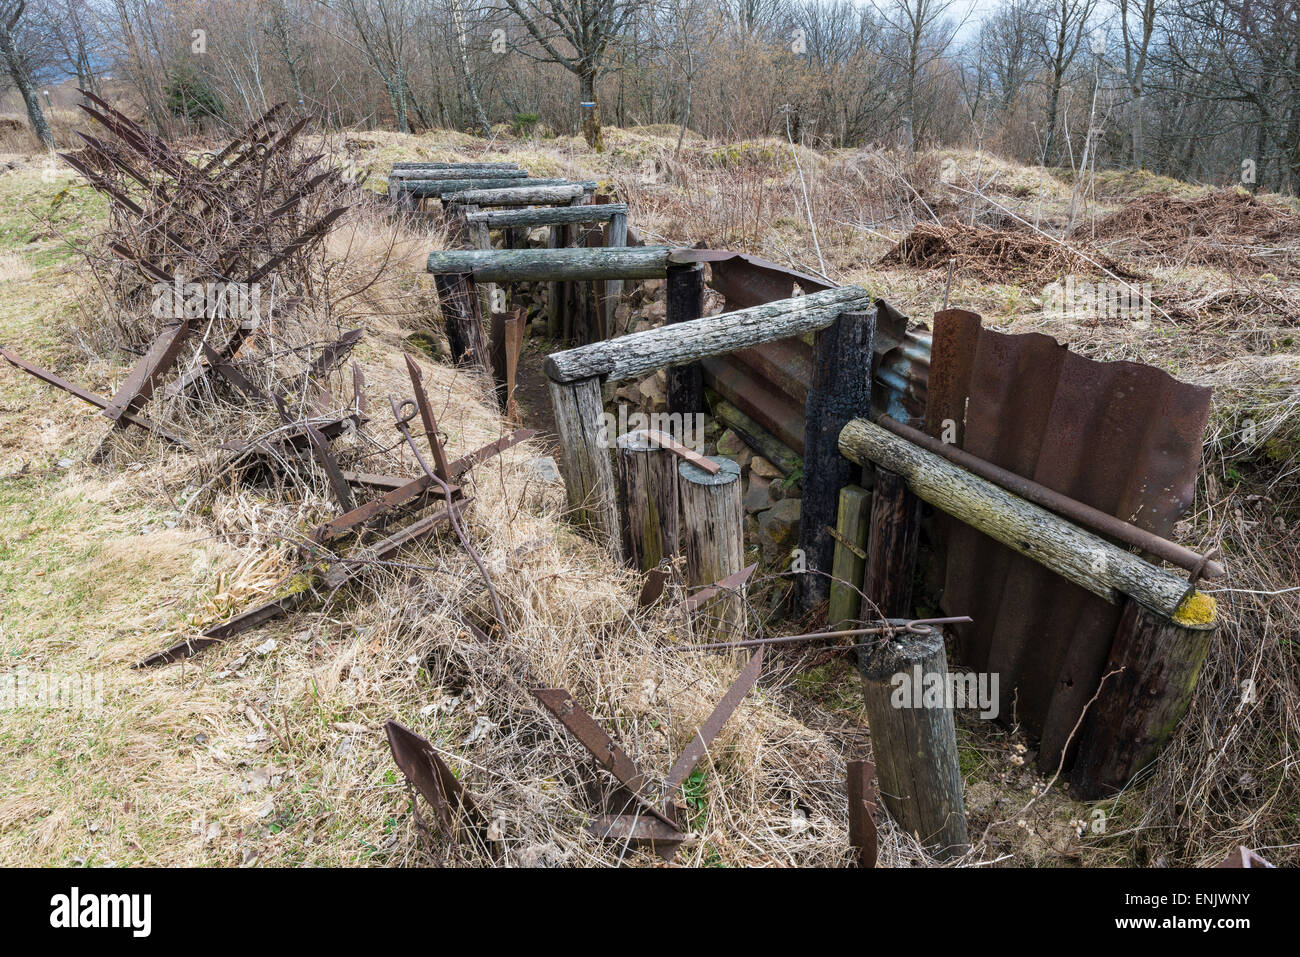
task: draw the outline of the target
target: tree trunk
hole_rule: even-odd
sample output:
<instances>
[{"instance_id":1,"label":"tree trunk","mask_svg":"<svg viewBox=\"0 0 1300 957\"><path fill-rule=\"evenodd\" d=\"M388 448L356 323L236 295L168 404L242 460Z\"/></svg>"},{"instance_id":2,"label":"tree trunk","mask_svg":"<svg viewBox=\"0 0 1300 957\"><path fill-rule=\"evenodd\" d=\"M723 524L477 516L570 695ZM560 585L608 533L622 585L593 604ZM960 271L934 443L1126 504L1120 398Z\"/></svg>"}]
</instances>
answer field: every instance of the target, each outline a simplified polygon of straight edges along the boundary
<instances>
[{"instance_id":1,"label":"tree trunk","mask_svg":"<svg viewBox=\"0 0 1300 957\"><path fill-rule=\"evenodd\" d=\"M582 103L591 103L590 107L583 106L583 136L588 145L597 152L604 152L604 146L599 114L599 105L596 89L596 75L594 70L586 69L579 74L581 89Z\"/></svg>"},{"instance_id":2,"label":"tree trunk","mask_svg":"<svg viewBox=\"0 0 1300 957\"><path fill-rule=\"evenodd\" d=\"M32 130L43 146L52 150L55 145L53 137L40 105L37 91L31 81L16 49L13 37L6 25L0 23L0 55L3 55L6 67L15 86L23 98Z\"/></svg>"}]
</instances>

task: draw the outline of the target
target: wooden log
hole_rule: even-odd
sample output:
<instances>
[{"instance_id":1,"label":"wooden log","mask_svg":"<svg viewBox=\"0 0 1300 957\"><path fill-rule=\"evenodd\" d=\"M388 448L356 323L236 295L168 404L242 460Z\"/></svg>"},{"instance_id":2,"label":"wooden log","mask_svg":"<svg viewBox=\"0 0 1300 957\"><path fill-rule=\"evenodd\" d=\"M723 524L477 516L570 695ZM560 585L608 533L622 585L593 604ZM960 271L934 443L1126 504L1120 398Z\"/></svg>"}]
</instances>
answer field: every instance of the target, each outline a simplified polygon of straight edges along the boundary
<instances>
[{"instance_id":1,"label":"wooden log","mask_svg":"<svg viewBox=\"0 0 1300 957\"><path fill-rule=\"evenodd\" d=\"M620 278L609 278L604 281L604 310L606 335L611 338L625 333L627 329L618 329L615 313L621 301L624 288L624 280ZM616 212L610 217L605 244L606 248L625 248L628 244L628 230L627 207L623 205L621 211ZM599 207L588 205L585 209L594 209Z\"/></svg>"},{"instance_id":2,"label":"wooden log","mask_svg":"<svg viewBox=\"0 0 1300 957\"><path fill-rule=\"evenodd\" d=\"M480 251L474 250L436 251L429 254L426 270L431 273L468 273L477 281L513 282L526 281L561 281L617 278L638 279L661 277L666 273L670 248L665 245L616 249L593 249L575 248Z\"/></svg>"},{"instance_id":3,"label":"wooden log","mask_svg":"<svg viewBox=\"0 0 1300 957\"><path fill-rule=\"evenodd\" d=\"M850 627L849 623L860 620L861 597L859 590L864 579L870 521L871 493L857 485L847 485L840 490L836 538L832 566L832 580L829 591L828 628L834 630Z\"/></svg>"},{"instance_id":4,"label":"wooden log","mask_svg":"<svg viewBox=\"0 0 1300 957\"><path fill-rule=\"evenodd\" d=\"M792 449L774 436L762 425L716 393L706 389L706 396L709 400L713 415L740 436L749 446L774 465L787 477L802 465L802 460Z\"/></svg>"},{"instance_id":5,"label":"wooden log","mask_svg":"<svg viewBox=\"0 0 1300 957\"><path fill-rule=\"evenodd\" d=\"M543 226L609 221L620 215L626 218L627 204L605 204L597 205L586 205L513 209L492 209L466 213L466 220L472 225L483 225L490 229L511 228L533 228ZM611 245L625 245L625 242Z\"/></svg>"},{"instance_id":6,"label":"wooden log","mask_svg":"<svg viewBox=\"0 0 1300 957\"><path fill-rule=\"evenodd\" d=\"M447 169L457 170L464 169L484 169L515 170L519 168L517 163L504 162L444 161L401 161L393 164L392 170Z\"/></svg>"},{"instance_id":7,"label":"wooden log","mask_svg":"<svg viewBox=\"0 0 1300 957\"><path fill-rule=\"evenodd\" d=\"M961 855L968 847L967 827L963 804L963 789L951 702L947 695L947 667L942 633L937 628L924 636L902 631L861 648L858 661L881 799L896 823L934 854L944 858ZM928 698L923 692L936 686L944 691Z\"/></svg>"},{"instance_id":8,"label":"wooden log","mask_svg":"<svg viewBox=\"0 0 1300 957\"><path fill-rule=\"evenodd\" d=\"M815 333L813 372L805 408L802 496L799 547L803 550L808 570L795 580L797 606L806 613L828 599L831 584L825 573L831 570L835 543L829 531L838 514L840 489L854 480L857 467L838 452L839 432L853 417L870 413L872 354L876 317L875 310L845 311L830 325Z\"/></svg>"},{"instance_id":9,"label":"wooden log","mask_svg":"<svg viewBox=\"0 0 1300 957\"><path fill-rule=\"evenodd\" d=\"M400 169L394 168L389 175L390 180L428 180L453 177L464 180L516 180L529 177L525 170L467 166L465 167L411 167Z\"/></svg>"},{"instance_id":10,"label":"wooden log","mask_svg":"<svg viewBox=\"0 0 1300 957\"><path fill-rule=\"evenodd\" d=\"M548 382L561 451L560 464L565 480L567 497L573 520L593 530L619 562L622 552L613 472L608 444L610 440L604 425L601 385L597 378L568 383Z\"/></svg>"},{"instance_id":11,"label":"wooden log","mask_svg":"<svg viewBox=\"0 0 1300 957\"><path fill-rule=\"evenodd\" d=\"M646 430L638 430L618 437L616 457L618 484L618 501L621 520L624 559L633 567L643 572L657 567L663 559L673 557L679 553L678 459L672 452L658 444Z\"/></svg>"},{"instance_id":12,"label":"wooden log","mask_svg":"<svg viewBox=\"0 0 1300 957\"><path fill-rule=\"evenodd\" d=\"M685 560L686 583L691 586L705 586L739 572L744 568L743 512L739 464L726 458L709 457L722 468L714 475L685 460L677 464L680 511L680 537ZM719 600L711 609L711 616L724 631L739 627L743 620L743 602L738 594Z\"/></svg>"},{"instance_id":13,"label":"wooden log","mask_svg":"<svg viewBox=\"0 0 1300 957\"><path fill-rule=\"evenodd\" d=\"M1080 800L1095 800L1118 793L1159 755L1188 709L1199 675L1215 635L1216 624L1180 625L1130 599L1126 603L1103 675L1119 670L1105 679L1084 720L1071 774L1071 791Z\"/></svg>"},{"instance_id":14,"label":"wooden log","mask_svg":"<svg viewBox=\"0 0 1300 957\"><path fill-rule=\"evenodd\" d=\"M702 316L704 305L704 267L702 263L682 264L670 263L667 269L666 284L666 326L699 320ZM666 371L666 395L668 411L672 413L693 414L706 411L703 382L703 369L698 361L671 366Z\"/></svg>"},{"instance_id":15,"label":"wooden log","mask_svg":"<svg viewBox=\"0 0 1300 957\"><path fill-rule=\"evenodd\" d=\"M501 187L469 188L444 195L444 200L451 203L473 203L481 206L524 205L554 203L567 203L584 195L584 187L579 184L553 183L538 185L536 181L528 181L525 185Z\"/></svg>"},{"instance_id":16,"label":"wooden log","mask_svg":"<svg viewBox=\"0 0 1300 957\"><path fill-rule=\"evenodd\" d=\"M855 419L840 433L840 452L857 463L873 462L902 476L918 497L1106 600L1118 604L1124 594L1173 619L1188 589L1185 581L1036 505L1032 504L865 420Z\"/></svg>"},{"instance_id":17,"label":"wooden log","mask_svg":"<svg viewBox=\"0 0 1300 957\"><path fill-rule=\"evenodd\" d=\"M617 381L638 377L658 369L814 331L831 323L843 310L870 307L870 295L858 286L847 286L645 331L551 355L546 362L547 375L560 382L596 376ZM607 256L643 255L652 246L641 249L605 250Z\"/></svg>"},{"instance_id":18,"label":"wooden log","mask_svg":"<svg viewBox=\"0 0 1300 957\"><path fill-rule=\"evenodd\" d=\"M911 618L911 597L920 527L920 500L908 490L906 481L898 474L878 468L875 472L866 565L861 593L877 607L863 610L863 614L875 618Z\"/></svg>"},{"instance_id":19,"label":"wooden log","mask_svg":"<svg viewBox=\"0 0 1300 957\"><path fill-rule=\"evenodd\" d=\"M525 183L530 187L552 187L568 185L569 181L564 179L520 179L516 177L508 177L476 180L457 177L454 173L445 178L433 179L394 179L389 181L390 194L395 192L408 193L418 198L440 198L461 192L510 188Z\"/></svg>"},{"instance_id":20,"label":"wooden log","mask_svg":"<svg viewBox=\"0 0 1300 957\"><path fill-rule=\"evenodd\" d=\"M450 353L454 363L463 366L475 366L490 374L491 370L490 352L479 310L479 304L473 282L466 275L439 275L435 277L435 284L441 305Z\"/></svg>"}]
</instances>

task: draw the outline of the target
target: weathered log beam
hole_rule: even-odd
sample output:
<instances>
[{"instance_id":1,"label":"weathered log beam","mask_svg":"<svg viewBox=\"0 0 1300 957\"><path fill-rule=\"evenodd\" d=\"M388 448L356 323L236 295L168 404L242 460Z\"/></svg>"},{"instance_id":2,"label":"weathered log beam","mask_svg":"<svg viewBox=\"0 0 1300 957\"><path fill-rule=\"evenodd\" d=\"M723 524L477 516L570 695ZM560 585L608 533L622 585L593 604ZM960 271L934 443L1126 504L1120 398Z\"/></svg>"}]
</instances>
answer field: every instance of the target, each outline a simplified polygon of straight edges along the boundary
<instances>
[{"instance_id":1,"label":"weathered log beam","mask_svg":"<svg viewBox=\"0 0 1300 957\"><path fill-rule=\"evenodd\" d=\"M561 248L557 249L475 250L435 251L428 256L427 271L433 274L469 273L476 282L499 282L588 280L614 278L638 279L663 277L666 272L670 248L665 246L650 246L612 249Z\"/></svg>"},{"instance_id":2,"label":"weathered log beam","mask_svg":"<svg viewBox=\"0 0 1300 957\"><path fill-rule=\"evenodd\" d=\"M773 435L761 424L715 392L706 388L706 393L714 416L735 432L753 449L779 469L783 476L788 476L801 466L801 459L791 448Z\"/></svg>"},{"instance_id":3,"label":"weathered log beam","mask_svg":"<svg viewBox=\"0 0 1300 957\"><path fill-rule=\"evenodd\" d=\"M478 205L532 205L542 203L570 203L594 189L595 183L574 183L563 179L543 185L542 179L521 179L516 185L503 187L497 186L472 186L467 189L444 193L441 198L448 203L472 203Z\"/></svg>"},{"instance_id":4,"label":"weathered log beam","mask_svg":"<svg viewBox=\"0 0 1300 957\"><path fill-rule=\"evenodd\" d=\"M416 197L442 197L447 194L473 190L502 189L518 186L525 182L529 187L538 186L560 186L569 185L570 181L556 178L538 179L521 179L517 177L502 177L476 180L458 177L453 174L445 178L435 179L394 179L389 181L389 194L410 194Z\"/></svg>"},{"instance_id":5,"label":"weathered log beam","mask_svg":"<svg viewBox=\"0 0 1300 957\"><path fill-rule=\"evenodd\" d=\"M393 164L392 170L431 169L486 169L515 170L519 168L517 163L503 162L481 162L467 161L463 162L451 161L444 162L432 161L402 161Z\"/></svg>"},{"instance_id":6,"label":"weathered log beam","mask_svg":"<svg viewBox=\"0 0 1300 957\"><path fill-rule=\"evenodd\" d=\"M527 171L516 169L508 169L497 167L485 167L466 166L462 167L412 167L401 169L394 168L389 175L389 179L419 180L454 176L459 179L473 180L496 179L520 179L528 177Z\"/></svg>"},{"instance_id":7,"label":"weathered log beam","mask_svg":"<svg viewBox=\"0 0 1300 957\"><path fill-rule=\"evenodd\" d=\"M544 363L548 376L559 383L596 376L616 381L637 378L660 368L690 362L775 340L811 332L831 324L845 310L870 308L871 295L858 286L847 286L654 329L553 354ZM631 249L623 251L605 250L607 256L644 251Z\"/></svg>"},{"instance_id":8,"label":"weathered log beam","mask_svg":"<svg viewBox=\"0 0 1300 957\"><path fill-rule=\"evenodd\" d=\"M936 507L1108 601L1119 604L1125 594L1174 619L1188 587L1186 581L1029 502L868 421L856 418L841 431L839 446L843 455L860 464L871 462L902 476L913 493Z\"/></svg>"},{"instance_id":9,"label":"weathered log beam","mask_svg":"<svg viewBox=\"0 0 1300 957\"><path fill-rule=\"evenodd\" d=\"M628 207L624 204L586 205L528 209L497 209L475 212L467 212L465 219L471 226L482 225L490 229L513 228L529 228L553 225L607 221L618 215L626 215Z\"/></svg>"}]
</instances>

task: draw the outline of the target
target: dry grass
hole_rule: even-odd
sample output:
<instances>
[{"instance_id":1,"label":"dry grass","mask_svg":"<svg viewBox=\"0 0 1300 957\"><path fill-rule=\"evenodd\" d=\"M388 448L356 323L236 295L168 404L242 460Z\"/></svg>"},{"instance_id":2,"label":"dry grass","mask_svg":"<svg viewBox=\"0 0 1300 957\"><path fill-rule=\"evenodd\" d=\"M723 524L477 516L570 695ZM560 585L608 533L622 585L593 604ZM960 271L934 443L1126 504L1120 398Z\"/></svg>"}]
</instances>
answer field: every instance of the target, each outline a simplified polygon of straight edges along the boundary
<instances>
[{"instance_id":1,"label":"dry grass","mask_svg":"<svg viewBox=\"0 0 1300 957\"><path fill-rule=\"evenodd\" d=\"M526 693L532 682L564 686L656 776L663 773L737 670L738 659L682 653L685 624L662 611L637 612L634 582L562 520L563 494L525 465L537 449L519 448L475 471L467 529L504 603L506 634L496 626L479 571L449 534L412 550L316 607L160 672L131 672L129 662L284 585L296 568L289 543L330 507L320 482L285 489L234 484L213 455L196 461L129 437L103 469L56 461L84 462L105 428L72 400L7 372L0 374L0 580L7 582L4 651L28 669L104 670L109 694L94 720L58 713L8 715L0 735L0 853L6 862L357 864L431 863L656 864L657 858L592 841L582 829L593 810L591 760ZM1293 532L1300 517L1300 360L1292 336L1297 292L1287 281L1254 274L1248 287L1233 273L1138 254L1130 262L1148 273L1162 314L1102 323L1045 316L1034 276L958 270L949 298L1006 331L1043 330L1096 358L1141 360L1217 388L1205 473L1179 540L1222 545L1231 573L1218 596L1224 621L1188 717L1153 773L1104 809L1108 831L1081 836L1071 822L1093 817L1028 766L1018 733L963 721L960 739L972 833L987 838L967 863L1183 865L1212 862L1239 841L1278 861L1295 861L1297 693L1295 645L1300 593L1267 594L1300 582ZM866 752L865 716L850 667L777 656L690 783L693 837L678 860L691 864L847 864L843 761ZM789 146L762 142L725 152L690 139L678 155L673 134L609 130L610 153L595 157L573 139L486 142L456 134L351 134L344 149L362 170L381 175L398 158L515 160L539 174L596 179L633 204L633 225L651 240L738 245L806 270L819 268ZM881 155L798 153L828 274L865 285L921 318L943 298L944 270L882 269L875 263L897 240L945 211L988 232L1007 211L1046 228L1061 223L1071 188L1051 174L968 153L919 157L914 170ZM359 350L373 410L408 392L399 352L427 339L432 313L420 255L442 240L357 215L332 236L327 253L341 267L338 288L380 274L349 306L368 334ZM95 359L62 330L83 289L73 262L44 260L60 241L20 238L10 300L0 308L0 342L27 336L34 357L102 390L124 366ZM427 736L498 821L501 842L451 851L423 837L381 735L390 716ZM426 383L453 453L493 440L504 428L477 380L422 358ZM884 864L926 863L913 842L885 821L881 844ZM414 462L359 440L348 452L369 469L414 472ZM49 197L57 190L26 169L0 177L0 194ZM480 646L460 619L492 629L492 644ZM383 449L395 440L378 415L371 431ZM754 607L755 628L771 627Z\"/></svg>"}]
</instances>

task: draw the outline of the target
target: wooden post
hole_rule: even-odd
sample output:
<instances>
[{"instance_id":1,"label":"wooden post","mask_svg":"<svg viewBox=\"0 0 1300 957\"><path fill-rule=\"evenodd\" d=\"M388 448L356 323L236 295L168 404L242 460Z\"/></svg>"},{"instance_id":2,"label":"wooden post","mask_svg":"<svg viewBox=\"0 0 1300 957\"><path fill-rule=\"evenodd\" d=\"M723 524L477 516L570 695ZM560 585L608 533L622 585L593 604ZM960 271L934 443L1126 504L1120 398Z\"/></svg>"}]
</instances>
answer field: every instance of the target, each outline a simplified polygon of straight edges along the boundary
<instances>
[{"instance_id":1,"label":"wooden post","mask_svg":"<svg viewBox=\"0 0 1300 957\"><path fill-rule=\"evenodd\" d=\"M1083 722L1071 777L1071 791L1078 799L1093 800L1115 794L1152 761L1165 746L1188 709L1195 686L1215 634L1216 624L1181 625L1131 599L1126 603L1103 675L1119 670L1105 679Z\"/></svg>"},{"instance_id":2,"label":"wooden post","mask_svg":"<svg viewBox=\"0 0 1300 957\"><path fill-rule=\"evenodd\" d=\"M665 558L670 558L679 553L678 458L650 438L644 429L619 436L617 444L618 499L622 522L624 559L633 567L643 572L656 567Z\"/></svg>"},{"instance_id":3,"label":"wooden post","mask_svg":"<svg viewBox=\"0 0 1300 957\"><path fill-rule=\"evenodd\" d=\"M612 338L628 330L616 328L615 313L622 297L624 282L620 277L605 280L604 312L607 335ZM609 220L606 248L627 247L627 211L612 214Z\"/></svg>"},{"instance_id":4,"label":"wooden post","mask_svg":"<svg viewBox=\"0 0 1300 957\"><path fill-rule=\"evenodd\" d=\"M942 634L937 628L924 636L903 632L874 641L859 651L859 664L881 800L902 829L913 835L936 856L951 857L966 852L968 841L963 803L963 785L958 758L954 719L948 696L946 659ZM926 690L943 689L927 699Z\"/></svg>"},{"instance_id":5,"label":"wooden post","mask_svg":"<svg viewBox=\"0 0 1300 957\"><path fill-rule=\"evenodd\" d=\"M450 352L454 363L463 366L476 366L491 374L490 353L479 310L477 297L472 280L465 274L435 275L435 284L441 305Z\"/></svg>"},{"instance_id":6,"label":"wooden post","mask_svg":"<svg viewBox=\"0 0 1300 957\"><path fill-rule=\"evenodd\" d=\"M797 606L806 613L828 599L830 582L824 573L831 569L835 543L828 529L836 519L840 489L852 482L857 467L840 453L838 445L840 431L852 418L870 413L871 375L876 312L872 311L844 311L831 325L815 332L813 373L805 408L802 503L799 542L809 570L796 579Z\"/></svg>"},{"instance_id":7,"label":"wooden post","mask_svg":"<svg viewBox=\"0 0 1300 957\"><path fill-rule=\"evenodd\" d=\"M859 620L861 597L858 590L864 578L870 520L871 493L857 485L847 485L840 490L831 583L829 591L828 627L833 630L851 627L849 623Z\"/></svg>"},{"instance_id":8,"label":"wooden post","mask_svg":"<svg viewBox=\"0 0 1300 957\"><path fill-rule=\"evenodd\" d=\"M700 319L703 314L704 268L702 263L680 264L670 263L667 268L666 283L666 324L671 325ZM672 413L691 414L705 411L702 365L697 361L669 367L666 371L667 410Z\"/></svg>"},{"instance_id":9,"label":"wooden post","mask_svg":"<svg viewBox=\"0 0 1300 957\"><path fill-rule=\"evenodd\" d=\"M547 284L548 294L547 335L553 342L561 340L562 332L562 313L563 307L562 300L564 284L557 281L552 281ZM558 224L549 227L548 248L554 249L563 247L567 245L566 226Z\"/></svg>"},{"instance_id":10,"label":"wooden post","mask_svg":"<svg viewBox=\"0 0 1300 957\"><path fill-rule=\"evenodd\" d=\"M744 567L743 512L739 465L729 458L709 457L722 467L715 476L684 460L677 465L680 508L680 535L686 562L686 579L689 586L705 586L741 571ZM720 620L724 629L736 627L743 621L742 604L735 595L715 610L715 618Z\"/></svg>"},{"instance_id":11,"label":"wooden post","mask_svg":"<svg viewBox=\"0 0 1300 957\"><path fill-rule=\"evenodd\" d=\"M615 558L621 562L622 554L614 481L608 444L611 438L604 425L601 380L595 377L567 383L548 382L561 450L561 467L565 480L568 501L574 520L591 528Z\"/></svg>"},{"instance_id":12,"label":"wooden post","mask_svg":"<svg viewBox=\"0 0 1300 957\"><path fill-rule=\"evenodd\" d=\"M912 607L911 597L920 525L920 501L908 489L906 482L900 475L878 467L875 474L865 573L862 590L867 599L876 605L876 609L862 609L863 616L891 618L910 618Z\"/></svg>"}]
</instances>

